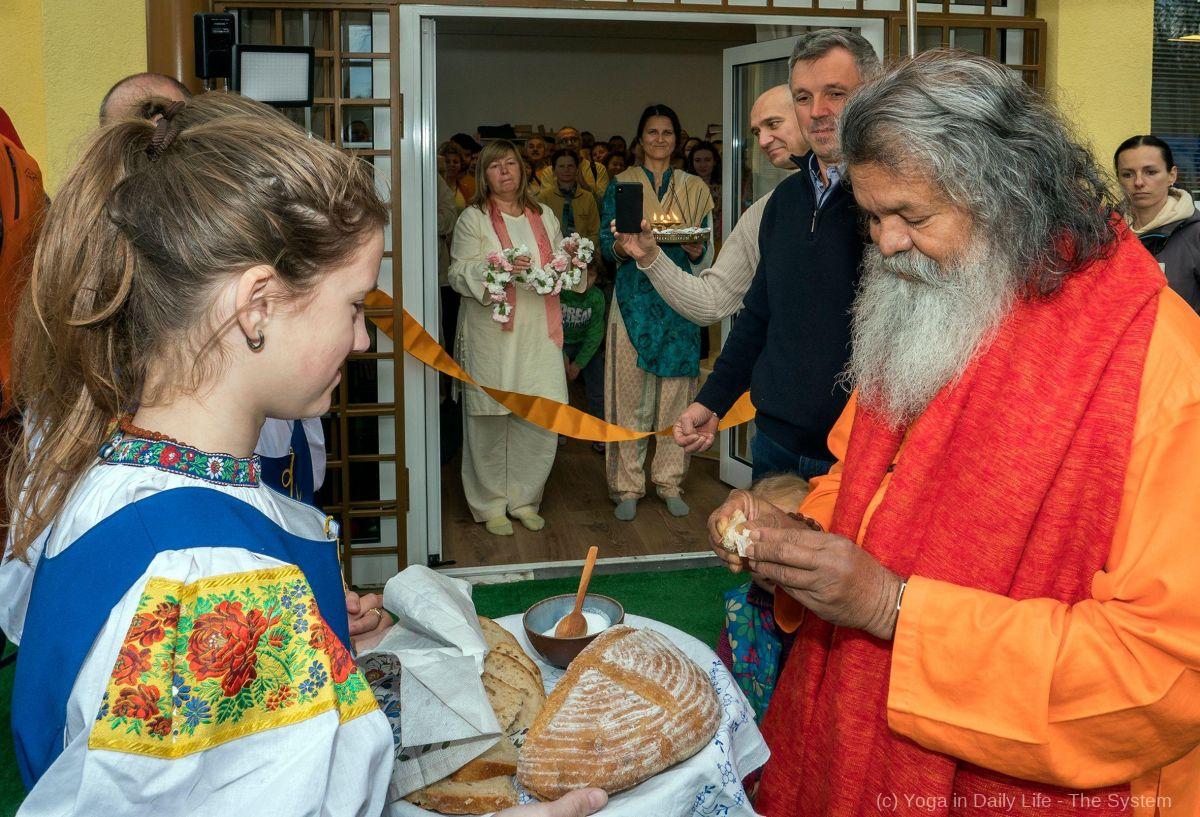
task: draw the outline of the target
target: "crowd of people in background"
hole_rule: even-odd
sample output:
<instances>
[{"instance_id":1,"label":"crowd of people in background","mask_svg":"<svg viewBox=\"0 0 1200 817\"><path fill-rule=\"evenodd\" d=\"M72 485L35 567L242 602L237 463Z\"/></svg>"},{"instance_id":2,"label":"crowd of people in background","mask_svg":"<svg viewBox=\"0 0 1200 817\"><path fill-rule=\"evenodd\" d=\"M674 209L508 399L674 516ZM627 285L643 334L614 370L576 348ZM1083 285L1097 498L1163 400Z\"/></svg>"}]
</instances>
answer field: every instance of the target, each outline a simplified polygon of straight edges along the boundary
<instances>
[{"instance_id":1,"label":"crowd of people in background","mask_svg":"<svg viewBox=\"0 0 1200 817\"><path fill-rule=\"evenodd\" d=\"M705 326L665 299L639 268L637 260L614 241L615 180L642 184L645 216L669 212L684 225L710 228L707 240L663 247L663 256L691 277L716 256L721 228L721 142L689 137L672 108L655 104L644 111L631 144L618 134L599 142L592 133L569 125L522 140L478 139L461 132L438 145L442 342L481 384L564 401L571 383L581 381L590 415L647 432L673 423L695 393L700 361L707 353ZM511 534L510 516L534 531L545 525L537 510L555 458L555 435L514 417L479 389L463 388L463 487L473 516L495 535ZM562 327L545 327L518 299L512 324L495 325L479 272L488 253L511 245L506 230L516 230L535 247L539 223L552 245L574 233L588 239L597 248L581 291L562 291L547 314ZM594 451L605 456L609 488L619 520L632 520L645 490L646 441L612 444L592 443ZM650 476L671 514L682 516L690 512L681 495L690 453L670 443L657 446Z\"/></svg>"}]
</instances>

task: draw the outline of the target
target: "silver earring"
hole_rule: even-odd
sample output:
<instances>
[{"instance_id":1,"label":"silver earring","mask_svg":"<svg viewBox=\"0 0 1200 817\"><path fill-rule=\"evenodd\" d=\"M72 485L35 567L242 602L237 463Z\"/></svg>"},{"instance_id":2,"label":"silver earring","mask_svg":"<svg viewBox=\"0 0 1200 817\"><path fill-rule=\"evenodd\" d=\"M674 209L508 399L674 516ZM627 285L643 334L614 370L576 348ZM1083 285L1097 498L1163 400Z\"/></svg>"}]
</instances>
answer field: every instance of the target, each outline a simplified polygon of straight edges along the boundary
<instances>
[{"instance_id":1,"label":"silver earring","mask_svg":"<svg viewBox=\"0 0 1200 817\"><path fill-rule=\"evenodd\" d=\"M258 338L257 342L253 341L248 338L246 340L248 347L251 351L258 352L265 346L265 338L262 330L258 330Z\"/></svg>"}]
</instances>

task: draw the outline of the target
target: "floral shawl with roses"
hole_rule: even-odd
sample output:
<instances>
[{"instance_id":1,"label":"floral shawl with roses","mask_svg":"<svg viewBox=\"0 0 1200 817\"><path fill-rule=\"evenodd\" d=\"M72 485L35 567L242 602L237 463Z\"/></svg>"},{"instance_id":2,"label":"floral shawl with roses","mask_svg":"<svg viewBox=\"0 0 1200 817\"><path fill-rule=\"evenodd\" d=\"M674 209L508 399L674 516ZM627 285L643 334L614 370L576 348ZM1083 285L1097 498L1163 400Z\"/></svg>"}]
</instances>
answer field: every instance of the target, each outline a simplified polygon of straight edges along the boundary
<instances>
[{"instance_id":1,"label":"floral shawl with roses","mask_svg":"<svg viewBox=\"0 0 1200 817\"><path fill-rule=\"evenodd\" d=\"M77 486L32 569L33 584L14 587L0 568L0 590L28 595L20 655L13 687L14 731L18 762L26 787L33 788L55 766L54 785L87 796L89 781L96 782L96 798L120 791L119 781L102 779L80 765L95 749L165 759L182 758L228 742L332 713L343 726L365 714L378 718L377 737L386 741L386 722L346 646L349 642L335 531L320 514L261 485L257 458L237 459L166 441L135 440L117 433L101 451L98 463ZM89 726L81 731L69 718L81 704ZM77 742L86 742L87 753L65 751ZM366 742L363 752L372 758L379 753ZM312 763L328 757L317 750ZM192 790L199 780L180 784Z\"/></svg>"},{"instance_id":2,"label":"floral shawl with roses","mask_svg":"<svg viewBox=\"0 0 1200 817\"><path fill-rule=\"evenodd\" d=\"M257 724L268 725L277 711L297 719L336 708L345 720L364 708L375 709L375 701L350 653L328 627L301 572L291 565L278 568L207 579L188 584L155 578L148 583L117 658L89 740L89 748L127 749L134 746L142 753L171 758L239 736Z\"/></svg>"}]
</instances>

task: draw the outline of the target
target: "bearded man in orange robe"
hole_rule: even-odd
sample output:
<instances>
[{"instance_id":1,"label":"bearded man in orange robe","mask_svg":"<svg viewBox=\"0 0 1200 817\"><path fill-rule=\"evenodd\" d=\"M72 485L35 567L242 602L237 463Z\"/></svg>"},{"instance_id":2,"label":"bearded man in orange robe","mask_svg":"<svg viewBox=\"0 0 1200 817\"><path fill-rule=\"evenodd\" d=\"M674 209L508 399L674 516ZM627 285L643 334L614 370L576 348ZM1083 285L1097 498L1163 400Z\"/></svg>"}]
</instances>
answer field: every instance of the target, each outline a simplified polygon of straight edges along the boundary
<instances>
[{"instance_id":1,"label":"bearded man in orange robe","mask_svg":"<svg viewBox=\"0 0 1200 817\"><path fill-rule=\"evenodd\" d=\"M1104 174L1053 110L1011 70L983 58L935 51L906 62L859 90L847 104L839 127L848 180L870 229L861 288L853 309L853 349L846 376L854 396L829 437L838 463L792 515L737 491L709 520L714 548L740 570L742 562L721 550L715 524L740 509L751 521L748 569L777 583L776 620L796 637L762 727L772 750L754 806L769 817L858 817L862 815L1200 815L1200 380L1200 319L1168 288L1157 264L1115 214Z\"/></svg>"}]
</instances>

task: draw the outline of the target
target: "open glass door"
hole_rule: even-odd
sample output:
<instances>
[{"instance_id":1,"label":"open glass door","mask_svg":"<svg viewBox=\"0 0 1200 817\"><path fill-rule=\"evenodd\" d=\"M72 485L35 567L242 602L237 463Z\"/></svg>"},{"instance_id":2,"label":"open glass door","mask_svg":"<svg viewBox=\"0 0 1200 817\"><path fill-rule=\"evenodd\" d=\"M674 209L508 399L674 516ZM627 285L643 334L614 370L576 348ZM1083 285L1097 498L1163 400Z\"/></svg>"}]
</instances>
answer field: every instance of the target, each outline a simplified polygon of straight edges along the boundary
<instances>
[{"instance_id":1,"label":"open glass door","mask_svg":"<svg viewBox=\"0 0 1200 817\"><path fill-rule=\"evenodd\" d=\"M788 82L788 61L799 35L821 28L843 28L860 34L872 44L881 58L884 52L884 19L835 19L801 19L781 31L778 39L724 50L723 88L724 110L722 127L726 145L723 166L723 185L724 239L728 236L742 214L757 200L771 191L789 173L773 166L760 151L750 129L750 111L757 97L770 88ZM754 432L754 422L720 433L720 479L733 487L748 487L751 482L752 465L750 445ZM737 314L722 322L721 343L727 338Z\"/></svg>"}]
</instances>

